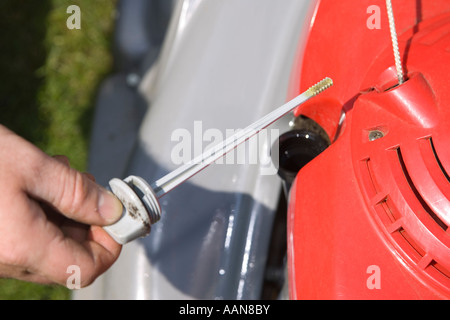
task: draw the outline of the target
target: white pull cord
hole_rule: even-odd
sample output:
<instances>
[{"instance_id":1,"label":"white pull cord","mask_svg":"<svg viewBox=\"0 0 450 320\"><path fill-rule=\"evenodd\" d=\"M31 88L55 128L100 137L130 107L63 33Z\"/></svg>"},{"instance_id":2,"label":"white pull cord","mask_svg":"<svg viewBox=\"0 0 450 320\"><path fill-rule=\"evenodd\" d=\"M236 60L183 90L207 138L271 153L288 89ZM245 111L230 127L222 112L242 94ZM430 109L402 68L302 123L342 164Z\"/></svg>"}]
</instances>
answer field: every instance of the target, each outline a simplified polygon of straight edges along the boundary
<instances>
[{"instance_id":1,"label":"white pull cord","mask_svg":"<svg viewBox=\"0 0 450 320\"><path fill-rule=\"evenodd\" d=\"M400 86L403 82L404 84L404 79L401 59L398 44L397 34L395 25L394 16L391 0L386 0L386 2L389 24L392 41L393 50L395 59L395 63L397 74L398 79Z\"/></svg>"}]
</instances>

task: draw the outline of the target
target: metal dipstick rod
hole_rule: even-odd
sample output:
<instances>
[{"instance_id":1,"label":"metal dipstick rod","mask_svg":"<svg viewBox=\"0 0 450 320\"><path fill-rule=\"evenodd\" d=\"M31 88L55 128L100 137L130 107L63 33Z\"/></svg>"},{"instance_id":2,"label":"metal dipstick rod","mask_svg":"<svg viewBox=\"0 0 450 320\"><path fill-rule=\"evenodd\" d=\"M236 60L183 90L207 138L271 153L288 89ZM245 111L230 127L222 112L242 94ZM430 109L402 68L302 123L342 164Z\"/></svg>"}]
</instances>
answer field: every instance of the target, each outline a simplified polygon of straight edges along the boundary
<instances>
[{"instance_id":1,"label":"metal dipstick rod","mask_svg":"<svg viewBox=\"0 0 450 320\"><path fill-rule=\"evenodd\" d=\"M124 208L122 216L119 221L112 225L103 228L119 243L124 244L149 233L151 225L158 221L161 215L161 208L159 204L159 199L179 185L198 173L214 162L276 121L313 97L332 86L333 82L330 78L325 78L301 94L268 114L242 130L238 131L233 135L214 147L208 150L184 165L167 174L150 185L142 178L135 176L130 176L123 180L115 178L109 182L110 189L122 203Z\"/></svg>"}]
</instances>

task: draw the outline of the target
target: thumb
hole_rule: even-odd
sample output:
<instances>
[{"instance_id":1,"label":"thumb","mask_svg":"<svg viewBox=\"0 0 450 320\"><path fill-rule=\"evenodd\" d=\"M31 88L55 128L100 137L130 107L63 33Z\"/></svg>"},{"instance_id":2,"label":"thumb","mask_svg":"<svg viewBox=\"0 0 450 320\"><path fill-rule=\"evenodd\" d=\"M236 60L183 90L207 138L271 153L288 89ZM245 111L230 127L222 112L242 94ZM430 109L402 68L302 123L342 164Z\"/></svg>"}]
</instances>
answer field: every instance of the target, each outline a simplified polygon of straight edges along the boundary
<instances>
[{"instance_id":1,"label":"thumb","mask_svg":"<svg viewBox=\"0 0 450 320\"><path fill-rule=\"evenodd\" d=\"M96 183L80 172L49 156L45 156L45 160L40 162L38 173L32 177L27 191L33 196L50 204L62 214L71 219L85 224L102 226L111 224L115 222L121 217L123 208L121 202L110 192Z\"/></svg>"}]
</instances>

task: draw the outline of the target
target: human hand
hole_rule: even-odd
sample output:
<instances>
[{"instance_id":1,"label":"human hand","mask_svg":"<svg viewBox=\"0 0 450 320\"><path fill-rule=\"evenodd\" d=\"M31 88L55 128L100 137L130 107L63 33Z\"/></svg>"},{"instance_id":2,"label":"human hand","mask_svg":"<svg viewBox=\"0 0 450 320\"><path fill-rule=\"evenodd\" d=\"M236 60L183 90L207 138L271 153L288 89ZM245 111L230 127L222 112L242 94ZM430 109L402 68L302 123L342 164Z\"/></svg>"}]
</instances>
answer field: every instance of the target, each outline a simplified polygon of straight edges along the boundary
<instances>
[{"instance_id":1,"label":"human hand","mask_svg":"<svg viewBox=\"0 0 450 320\"><path fill-rule=\"evenodd\" d=\"M81 273L81 287L91 283L111 266L120 254L121 248L101 227L115 222L121 217L122 205L116 197L95 183L89 175L78 172L70 167L66 157L51 157L17 135L0 125L0 277L12 278L41 283L56 283L65 285L68 277L67 268L72 265L79 266Z\"/></svg>"}]
</instances>

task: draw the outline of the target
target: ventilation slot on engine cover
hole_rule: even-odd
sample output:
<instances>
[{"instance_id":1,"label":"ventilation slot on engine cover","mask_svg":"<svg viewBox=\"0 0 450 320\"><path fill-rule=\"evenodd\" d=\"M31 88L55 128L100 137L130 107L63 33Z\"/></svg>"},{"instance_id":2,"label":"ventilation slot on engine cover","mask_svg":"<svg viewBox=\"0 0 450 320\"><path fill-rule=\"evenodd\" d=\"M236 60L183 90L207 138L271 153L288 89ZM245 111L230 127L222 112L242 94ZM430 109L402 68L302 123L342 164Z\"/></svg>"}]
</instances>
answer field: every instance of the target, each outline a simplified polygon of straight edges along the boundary
<instances>
[{"instance_id":1,"label":"ventilation slot on engine cover","mask_svg":"<svg viewBox=\"0 0 450 320\"><path fill-rule=\"evenodd\" d=\"M437 163L438 163L439 167L447 180L450 184L450 177L443 166L438 156L434 145L433 142L432 138L431 137L428 139L432 150Z\"/></svg>"},{"instance_id":2,"label":"ventilation slot on engine cover","mask_svg":"<svg viewBox=\"0 0 450 320\"><path fill-rule=\"evenodd\" d=\"M412 238L401 226L396 230L392 230L392 236L397 239L395 240L417 264L421 268L427 271L431 275L436 278L444 277L446 281L450 280L450 271L436 261L415 241ZM426 203L416 188L406 167L401 150L397 147L396 151L401 169L408 184L420 204L423 208L445 232L448 228L448 227L433 211ZM396 209L391 207L390 210L394 210ZM407 242L408 246L404 246Z\"/></svg>"},{"instance_id":3,"label":"ventilation slot on engine cover","mask_svg":"<svg viewBox=\"0 0 450 320\"><path fill-rule=\"evenodd\" d=\"M393 175L399 188L411 202L408 206L401 203L396 203L389 191L383 191L375 172L373 160L369 158L362 159L360 162L361 181L379 222L383 224L386 232L389 236L416 265L430 276L446 286L450 283L450 271L436 260L437 257L432 256L425 248L420 241L406 230L404 216L405 212L401 211L398 206L404 210L413 210L424 218L430 216L428 223L432 224L437 223L438 227L448 231L448 227L436 214L426 202L417 189L413 182L404 160L401 150L399 147L393 149L389 149L391 166ZM440 173L442 166L437 166L439 160L432 146L432 141L428 138L423 140L428 158L433 161L434 171L442 177ZM407 209L409 205L412 208Z\"/></svg>"},{"instance_id":4,"label":"ventilation slot on engine cover","mask_svg":"<svg viewBox=\"0 0 450 320\"><path fill-rule=\"evenodd\" d=\"M420 194L415 186L407 169L401 152L400 148L396 148L398 157L402 170L409 185L411 189L423 208L433 219L442 229L446 231L448 227L436 214L428 205L421 195Z\"/></svg>"}]
</instances>

